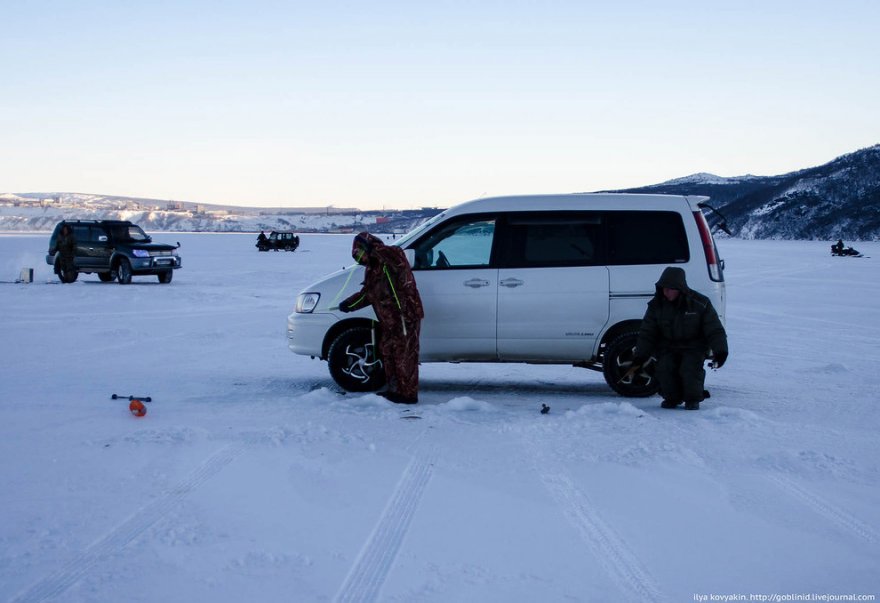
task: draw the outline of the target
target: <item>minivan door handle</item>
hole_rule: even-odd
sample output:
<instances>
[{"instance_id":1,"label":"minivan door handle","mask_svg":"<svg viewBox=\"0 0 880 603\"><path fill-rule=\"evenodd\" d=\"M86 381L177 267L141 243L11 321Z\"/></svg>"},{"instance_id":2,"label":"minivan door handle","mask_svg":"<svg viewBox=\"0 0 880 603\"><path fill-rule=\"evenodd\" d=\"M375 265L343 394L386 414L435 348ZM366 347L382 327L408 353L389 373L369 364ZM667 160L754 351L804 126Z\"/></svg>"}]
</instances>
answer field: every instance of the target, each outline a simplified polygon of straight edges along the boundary
<instances>
[{"instance_id":1,"label":"minivan door handle","mask_svg":"<svg viewBox=\"0 0 880 603\"><path fill-rule=\"evenodd\" d=\"M500 281L500 285L510 288L514 288L523 285L524 281L514 278L508 278Z\"/></svg>"},{"instance_id":2,"label":"minivan door handle","mask_svg":"<svg viewBox=\"0 0 880 603\"><path fill-rule=\"evenodd\" d=\"M482 279L475 278L464 282L465 286L473 288L479 288L489 286L489 281Z\"/></svg>"}]
</instances>

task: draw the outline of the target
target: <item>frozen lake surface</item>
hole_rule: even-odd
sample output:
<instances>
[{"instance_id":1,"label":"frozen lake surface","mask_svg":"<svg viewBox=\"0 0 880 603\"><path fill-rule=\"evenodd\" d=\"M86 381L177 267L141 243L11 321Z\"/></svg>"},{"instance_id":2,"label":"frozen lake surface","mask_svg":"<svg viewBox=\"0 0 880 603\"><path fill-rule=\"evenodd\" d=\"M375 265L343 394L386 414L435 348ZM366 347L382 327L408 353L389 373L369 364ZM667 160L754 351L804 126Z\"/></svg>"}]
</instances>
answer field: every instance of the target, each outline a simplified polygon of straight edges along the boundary
<instances>
[{"instance_id":1,"label":"frozen lake surface","mask_svg":"<svg viewBox=\"0 0 880 603\"><path fill-rule=\"evenodd\" d=\"M831 258L827 242L718 241L727 265L729 362L706 378L712 395L700 412L662 411L659 398L625 399L613 394L598 373L571 367L471 364L423 364L419 405L402 409L372 394L339 394L323 362L291 354L286 346L286 317L302 287L349 263L350 236L304 235L296 253L257 253L252 235L158 233L156 241L180 242L184 266L168 286L151 277L135 277L133 285L103 284L93 275L60 286L44 260L48 235L0 235L0 280L15 281L22 267L35 267L34 284L0 284L0 355L0 600L81 602L188 601L689 601L713 594L877 594L880 587L880 419L880 243L856 243L869 258ZM151 395L147 416L137 419L112 393Z\"/></svg>"}]
</instances>

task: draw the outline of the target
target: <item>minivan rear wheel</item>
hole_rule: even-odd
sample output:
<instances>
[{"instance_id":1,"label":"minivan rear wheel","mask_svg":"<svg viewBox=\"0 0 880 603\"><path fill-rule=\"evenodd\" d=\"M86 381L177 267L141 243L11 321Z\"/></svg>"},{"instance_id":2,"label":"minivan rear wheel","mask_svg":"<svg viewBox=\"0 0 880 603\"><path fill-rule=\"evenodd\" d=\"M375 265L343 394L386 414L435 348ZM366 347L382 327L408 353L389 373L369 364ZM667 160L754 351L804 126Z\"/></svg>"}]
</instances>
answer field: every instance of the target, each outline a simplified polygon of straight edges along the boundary
<instances>
[{"instance_id":1,"label":"minivan rear wheel","mask_svg":"<svg viewBox=\"0 0 880 603\"><path fill-rule=\"evenodd\" d=\"M606 348L603 365L603 373L606 381L611 388L619 394L628 397L648 397L658 392L658 384L653 372L654 364L650 364L646 367L629 374L632 365L633 353L638 337L638 332L629 332L616 337Z\"/></svg>"},{"instance_id":2,"label":"minivan rear wheel","mask_svg":"<svg viewBox=\"0 0 880 603\"><path fill-rule=\"evenodd\" d=\"M328 354L328 364L331 376L337 384L347 391L356 392L376 391L384 385L386 380L382 362L378 355L378 351L372 343L371 329L364 327L353 327L339 334L330 346Z\"/></svg>"}]
</instances>

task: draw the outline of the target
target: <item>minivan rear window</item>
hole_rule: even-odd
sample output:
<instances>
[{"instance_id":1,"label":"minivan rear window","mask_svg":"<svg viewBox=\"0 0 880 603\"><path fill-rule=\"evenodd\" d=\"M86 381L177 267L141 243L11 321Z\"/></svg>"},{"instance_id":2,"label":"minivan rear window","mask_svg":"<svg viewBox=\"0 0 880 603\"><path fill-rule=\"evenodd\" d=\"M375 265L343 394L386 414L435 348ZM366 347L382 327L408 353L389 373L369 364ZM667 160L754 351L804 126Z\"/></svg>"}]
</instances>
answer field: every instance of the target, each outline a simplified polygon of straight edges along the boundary
<instances>
[{"instance_id":1,"label":"minivan rear window","mask_svg":"<svg viewBox=\"0 0 880 603\"><path fill-rule=\"evenodd\" d=\"M614 211L606 213L608 225L608 265L659 264L685 263L689 261L689 249L686 232L681 215L677 212L655 211Z\"/></svg>"}]
</instances>

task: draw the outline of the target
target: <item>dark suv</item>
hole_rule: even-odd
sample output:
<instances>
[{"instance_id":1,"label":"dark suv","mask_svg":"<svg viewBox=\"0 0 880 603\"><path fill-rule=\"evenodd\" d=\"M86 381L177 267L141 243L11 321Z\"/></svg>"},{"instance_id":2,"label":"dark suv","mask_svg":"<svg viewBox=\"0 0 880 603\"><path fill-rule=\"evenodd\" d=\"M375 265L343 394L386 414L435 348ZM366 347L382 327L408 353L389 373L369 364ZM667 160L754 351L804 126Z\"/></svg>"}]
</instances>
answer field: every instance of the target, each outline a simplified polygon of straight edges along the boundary
<instances>
[{"instance_id":1,"label":"dark suv","mask_svg":"<svg viewBox=\"0 0 880 603\"><path fill-rule=\"evenodd\" d=\"M117 279L120 284L129 284L134 275L157 275L160 283L171 283L174 269L181 268L181 259L176 250L180 245L152 243L152 239L138 226L128 221L67 220L57 224L51 236L46 260L47 264L52 265L62 282L75 282L79 273L96 273L102 282L108 282ZM71 229L75 240L75 252L72 264L63 261L58 245L59 233L66 224Z\"/></svg>"},{"instance_id":2,"label":"dark suv","mask_svg":"<svg viewBox=\"0 0 880 603\"><path fill-rule=\"evenodd\" d=\"M263 236L259 237L256 246L260 252L271 250L295 251L299 245L299 237L292 231L272 231L268 237Z\"/></svg>"}]
</instances>

